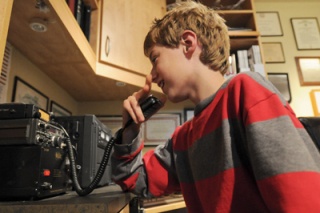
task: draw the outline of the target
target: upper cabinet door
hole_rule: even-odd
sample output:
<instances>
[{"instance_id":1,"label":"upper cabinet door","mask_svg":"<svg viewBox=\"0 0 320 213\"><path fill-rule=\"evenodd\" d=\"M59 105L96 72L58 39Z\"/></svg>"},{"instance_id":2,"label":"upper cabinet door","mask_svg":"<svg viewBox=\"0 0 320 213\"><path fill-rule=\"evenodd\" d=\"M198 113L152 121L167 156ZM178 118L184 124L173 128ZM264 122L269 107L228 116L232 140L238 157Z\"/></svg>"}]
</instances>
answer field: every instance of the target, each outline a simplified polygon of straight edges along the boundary
<instances>
[{"instance_id":1,"label":"upper cabinet door","mask_svg":"<svg viewBox=\"0 0 320 213\"><path fill-rule=\"evenodd\" d=\"M124 0L102 0L102 6L100 28L99 62L107 65L133 73L145 75L151 71L151 65L147 57L144 56L143 49L143 45L144 39L155 17L160 18L166 13L166 4L165 0L136 0L132 1Z\"/></svg>"}]
</instances>

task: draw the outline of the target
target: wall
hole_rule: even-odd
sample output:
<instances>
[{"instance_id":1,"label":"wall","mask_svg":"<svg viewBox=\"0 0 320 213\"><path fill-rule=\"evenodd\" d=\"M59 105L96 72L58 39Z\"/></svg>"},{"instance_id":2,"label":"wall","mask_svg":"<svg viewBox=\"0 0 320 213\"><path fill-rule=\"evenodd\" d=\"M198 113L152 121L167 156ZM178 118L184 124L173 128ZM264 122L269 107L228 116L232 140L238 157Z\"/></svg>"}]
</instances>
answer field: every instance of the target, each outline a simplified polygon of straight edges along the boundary
<instances>
[{"instance_id":1,"label":"wall","mask_svg":"<svg viewBox=\"0 0 320 213\"><path fill-rule=\"evenodd\" d=\"M279 12L280 20L283 32L283 36L277 37L261 37L262 42L281 42L284 50L285 59L285 63L270 64L266 64L266 72L276 72L274 73L283 72L288 73L291 90L292 100L291 105L297 116L314 116L310 99L309 92L313 89L320 89L320 86L300 86L299 79L294 57L297 56L320 56L320 50L302 50L298 51L297 48L290 20L290 18L303 17L317 17L318 21L320 20L320 15L319 11L320 5L320 0L255 0L255 8L257 12L270 11L275 11Z\"/></svg>"},{"instance_id":2,"label":"wall","mask_svg":"<svg viewBox=\"0 0 320 213\"><path fill-rule=\"evenodd\" d=\"M14 81L14 77L17 76L44 94L49 97L49 100L53 100L69 110L74 114L78 114L78 103L67 93L58 85L32 63L16 49L13 46L11 57L11 64L9 76L9 80L7 98L7 102L11 102L12 95L13 91ZM48 105L50 111L50 101Z\"/></svg>"}]
</instances>

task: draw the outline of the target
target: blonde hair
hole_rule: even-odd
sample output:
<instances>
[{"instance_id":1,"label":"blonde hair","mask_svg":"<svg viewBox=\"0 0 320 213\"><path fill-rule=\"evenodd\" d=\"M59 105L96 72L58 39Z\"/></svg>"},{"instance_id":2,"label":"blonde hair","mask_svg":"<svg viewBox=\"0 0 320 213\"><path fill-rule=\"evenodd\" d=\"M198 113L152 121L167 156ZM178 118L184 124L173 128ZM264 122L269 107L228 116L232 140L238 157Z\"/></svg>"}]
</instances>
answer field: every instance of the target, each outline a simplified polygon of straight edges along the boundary
<instances>
[{"instance_id":1,"label":"blonde hair","mask_svg":"<svg viewBox=\"0 0 320 213\"><path fill-rule=\"evenodd\" d=\"M202 51L200 57L200 61L214 70L219 70L222 74L226 73L227 69L229 65L228 61L230 48L230 44L227 26L225 24L225 20L214 10L194 1L186 1L178 4L171 10L167 12L165 16L161 19L155 19L144 41L144 53L148 58L149 56L151 48L155 45L165 46L173 48L177 48L180 44L182 33L186 30L191 30L196 34L202 47Z\"/></svg>"}]
</instances>

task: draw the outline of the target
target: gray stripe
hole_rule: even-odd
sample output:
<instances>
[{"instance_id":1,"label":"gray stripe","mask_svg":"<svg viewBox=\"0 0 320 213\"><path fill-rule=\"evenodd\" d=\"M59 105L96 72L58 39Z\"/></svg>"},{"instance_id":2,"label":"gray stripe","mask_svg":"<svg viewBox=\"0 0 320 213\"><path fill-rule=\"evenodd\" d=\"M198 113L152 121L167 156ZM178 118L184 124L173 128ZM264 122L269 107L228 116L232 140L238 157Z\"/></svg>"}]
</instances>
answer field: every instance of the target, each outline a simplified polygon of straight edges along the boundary
<instances>
[{"instance_id":1,"label":"gray stripe","mask_svg":"<svg viewBox=\"0 0 320 213\"><path fill-rule=\"evenodd\" d=\"M178 171L180 182L192 182L200 180L211 177L225 170L239 166L239 158L234 143L231 143L230 133L229 125L227 120L222 122L222 127L217 129L195 142L192 147L190 147L188 151L178 152L176 154L176 166ZM227 136L228 138L224 137Z\"/></svg>"},{"instance_id":2,"label":"gray stripe","mask_svg":"<svg viewBox=\"0 0 320 213\"><path fill-rule=\"evenodd\" d=\"M249 71L247 72L243 72L236 75L226 80L220 88L219 90L222 89L226 88L232 79L236 77L236 78L240 76L241 75L246 75L248 76L265 88L278 95L283 105L286 105L286 101L284 97L283 96L273 84L260 74L256 72L253 72ZM204 100L199 103L195 108L195 116L198 114L205 108L209 105L216 96L217 93L215 93L213 94Z\"/></svg>"},{"instance_id":3,"label":"gray stripe","mask_svg":"<svg viewBox=\"0 0 320 213\"><path fill-rule=\"evenodd\" d=\"M193 182L211 177L225 170L240 166L240 157L245 166L252 166L253 170L257 179L261 179L282 173L298 171L311 171L320 172L319 164L320 160L320 156L313 142L308 136L304 129L295 129L289 117L281 117L272 120L259 122L247 127L247 135L250 136L247 140L243 132L243 128L236 120L230 121L226 120L222 122L222 127L217 129L195 142L191 148L187 151L176 152L176 165L179 176L180 182ZM279 132L279 123L282 129ZM228 135L238 136L233 138ZM246 163L250 158L250 163ZM230 125L232 129L228 129ZM290 134L286 133L290 130ZM255 134L259 131L259 135Z\"/></svg>"},{"instance_id":4,"label":"gray stripe","mask_svg":"<svg viewBox=\"0 0 320 213\"><path fill-rule=\"evenodd\" d=\"M283 105L286 105L286 101L282 94L280 92L273 84L260 74L255 72L251 72L252 71L248 72L244 72L244 74L246 74L256 81L262 86L268 90L272 92L277 94L277 95L280 99Z\"/></svg>"},{"instance_id":5,"label":"gray stripe","mask_svg":"<svg viewBox=\"0 0 320 213\"><path fill-rule=\"evenodd\" d=\"M176 174L176 170L175 166L174 157L172 156L173 152L172 144L172 140L170 139L168 142L163 145L160 145L155 148L154 152L156 156L161 162L162 164L168 171L173 177L177 178Z\"/></svg>"},{"instance_id":6,"label":"gray stripe","mask_svg":"<svg viewBox=\"0 0 320 213\"><path fill-rule=\"evenodd\" d=\"M320 170L319 166L320 158L316 148L310 138L305 135L306 131L292 131L294 127L289 117L282 117L266 121L254 123L253 125L247 127L248 135L248 148L249 156L255 175L258 180L282 173L298 171L314 171L319 172ZM259 131L259 135L254 134ZM287 134L289 130L291 134Z\"/></svg>"}]
</instances>

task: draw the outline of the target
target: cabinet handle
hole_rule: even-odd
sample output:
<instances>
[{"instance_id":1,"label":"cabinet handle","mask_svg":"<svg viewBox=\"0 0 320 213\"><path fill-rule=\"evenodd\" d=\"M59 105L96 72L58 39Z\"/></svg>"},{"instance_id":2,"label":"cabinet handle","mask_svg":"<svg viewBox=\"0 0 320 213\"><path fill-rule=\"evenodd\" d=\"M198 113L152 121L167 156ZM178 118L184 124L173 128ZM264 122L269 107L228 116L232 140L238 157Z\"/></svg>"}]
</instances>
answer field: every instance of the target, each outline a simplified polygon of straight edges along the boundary
<instances>
[{"instance_id":1,"label":"cabinet handle","mask_svg":"<svg viewBox=\"0 0 320 213\"><path fill-rule=\"evenodd\" d=\"M108 56L110 52L110 40L109 36L106 37L105 48L105 53L107 57L108 57Z\"/></svg>"}]
</instances>

